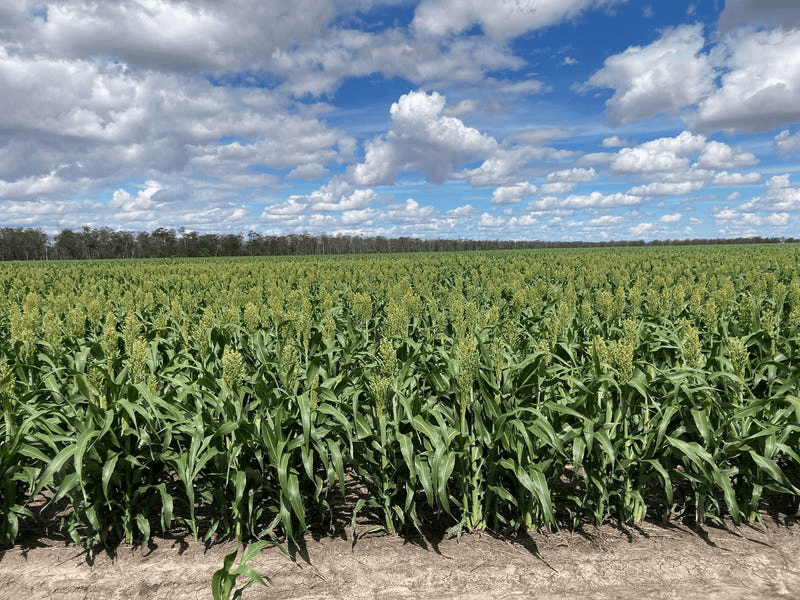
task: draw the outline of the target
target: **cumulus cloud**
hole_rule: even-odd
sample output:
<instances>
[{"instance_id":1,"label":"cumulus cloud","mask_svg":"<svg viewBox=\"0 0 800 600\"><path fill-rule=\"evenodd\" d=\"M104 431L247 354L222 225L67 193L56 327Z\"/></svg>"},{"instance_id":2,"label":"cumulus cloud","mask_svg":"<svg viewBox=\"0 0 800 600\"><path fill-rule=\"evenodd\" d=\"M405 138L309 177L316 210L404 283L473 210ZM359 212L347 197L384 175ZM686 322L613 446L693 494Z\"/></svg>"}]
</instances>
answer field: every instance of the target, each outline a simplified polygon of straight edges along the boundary
<instances>
[{"instance_id":1,"label":"cumulus cloud","mask_svg":"<svg viewBox=\"0 0 800 600\"><path fill-rule=\"evenodd\" d=\"M769 27L780 26L790 28L800 25L800 5L790 0L727 0L719 18L718 25L720 32L725 33L736 27L744 24Z\"/></svg>"},{"instance_id":2,"label":"cumulus cloud","mask_svg":"<svg viewBox=\"0 0 800 600\"><path fill-rule=\"evenodd\" d=\"M355 138L321 120L316 106L294 105L271 90L215 86L204 80L149 71L141 72L106 61L33 56L1 48L0 57L0 130L15 132L12 137L0 140L0 194L9 202L2 207L36 202L53 207L52 213L41 215L37 224L51 231L57 226L105 225L132 229L180 225L199 230L221 230L240 226L244 203L284 187L274 170L287 169L294 178L315 178L323 176L331 166L353 158ZM174 202L168 207L142 207L143 197L133 196L140 203L137 211L120 190L120 185L144 179L161 181L165 187L157 194L161 202ZM63 200L77 196L96 199L113 195L111 202L120 201L120 206L74 202L69 215L60 213Z\"/></svg>"},{"instance_id":3,"label":"cumulus cloud","mask_svg":"<svg viewBox=\"0 0 800 600\"><path fill-rule=\"evenodd\" d=\"M522 177L528 177L544 165L576 157L578 153L571 151L552 148L547 146L517 145L509 147L499 147L477 168L464 170L458 174L458 178L468 179L472 186L501 186L514 184Z\"/></svg>"},{"instance_id":4,"label":"cumulus cloud","mask_svg":"<svg viewBox=\"0 0 800 600\"><path fill-rule=\"evenodd\" d=\"M695 119L698 125L712 129L722 129L734 132L765 131L784 124L800 121L800 29L785 29L780 27L769 31L746 29L737 29L723 38L717 51L726 70L722 77L720 87L700 103Z\"/></svg>"},{"instance_id":5,"label":"cumulus cloud","mask_svg":"<svg viewBox=\"0 0 800 600\"><path fill-rule=\"evenodd\" d=\"M608 215L604 215L584 222L584 224L593 227L604 227L612 225L617 225L622 223L626 220L621 216Z\"/></svg>"},{"instance_id":6,"label":"cumulus cloud","mask_svg":"<svg viewBox=\"0 0 800 600\"><path fill-rule=\"evenodd\" d=\"M784 130L774 137L774 145L780 152L789 153L800 149L800 132L790 135L788 130Z\"/></svg>"},{"instance_id":7,"label":"cumulus cloud","mask_svg":"<svg viewBox=\"0 0 800 600\"><path fill-rule=\"evenodd\" d=\"M0 179L0 198L9 197L18 197L35 196L46 193L56 191L63 188L65 183L54 171L42 176L32 176L10 181Z\"/></svg>"},{"instance_id":8,"label":"cumulus cloud","mask_svg":"<svg viewBox=\"0 0 800 600\"><path fill-rule=\"evenodd\" d=\"M184 226L197 231L236 231L274 227L275 231L346 232L356 235L530 235L537 226L548 237L659 234L682 218L668 198L687 195L708 186L761 186L761 175L749 169L758 163L748 139L729 145L694 132L759 130L785 122L786 130L774 137L774 149L785 155L800 148L800 135L788 129L798 118L797 31L773 18L745 28L729 2L720 25L720 36L707 43L700 25L664 30L653 43L610 57L585 86L613 90L607 106L608 122L627 123L659 114L679 115L694 129L638 144L616 135L602 139L600 152L584 154L588 128L559 127L515 102L522 96L552 92L545 74L532 75L513 37L579 17L587 11L613 7L625 0L502 0L493 4L471 0L420 0L415 7L399 0L301 0L293 2L234 0L224 6L210 0L117 0L109 2L14 0L0 4L0 211L10 224L56 227L107 226L134 230ZM785 176L770 179L756 198L731 196L716 222L738 226L723 210L730 210L751 227L789 227L798 208L798 191ZM333 94L348 80L358 89L375 76L425 89L394 98L387 126L365 104L351 112L349 99ZM382 196L378 186L395 184L403 172L435 184L451 181L446 191L426 185L426 202ZM386 25L373 7L400 3L414 18L412 25ZM563 66L577 63L564 47L538 65L564 74ZM648 202L660 198L659 214L601 215ZM466 192L477 203L444 210L459 192ZM769 6L739 0L763 16ZM324 180L299 188L298 180ZM432 89L446 90L452 104ZM746 101L734 107L737 94Z\"/></svg>"},{"instance_id":9,"label":"cumulus cloud","mask_svg":"<svg viewBox=\"0 0 800 600\"><path fill-rule=\"evenodd\" d=\"M441 210L432 205L422 205L412 198L399 202L380 197L371 189L353 190L345 181L338 180L306 196L293 196L288 201L267 207L260 216L259 220L277 227L282 231L335 234L400 237L398 236L427 237L452 236L457 229L477 226L479 212L468 204L449 210Z\"/></svg>"},{"instance_id":10,"label":"cumulus cloud","mask_svg":"<svg viewBox=\"0 0 800 600\"><path fill-rule=\"evenodd\" d=\"M647 197L650 196L679 196L689 194L698 191L704 187L705 183L699 179L694 181L666 182L655 182L641 186L637 186L628 191L630 195Z\"/></svg>"},{"instance_id":11,"label":"cumulus cloud","mask_svg":"<svg viewBox=\"0 0 800 600\"><path fill-rule=\"evenodd\" d=\"M660 223L675 223L681 220L683 216L682 213L673 213L671 214L665 214L660 217L659 220Z\"/></svg>"},{"instance_id":12,"label":"cumulus cloud","mask_svg":"<svg viewBox=\"0 0 800 600\"><path fill-rule=\"evenodd\" d=\"M288 179L293 179L310 180L319 179L329 174L329 170L319 163L313 162L307 162L309 163L302 164L291 170L286 177Z\"/></svg>"},{"instance_id":13,"label":"cumulus cloud","mask_svg":"<svg viewBox=\"0 0 800 600\"><path fill-rule=\"evenodd\" d=\"M621 173L642 173L679 171L689 169L689 156L700 154L705 148L707 139L703 136L686 131L673 138L660 138L649 141L633 148L625 148L619 151L616 157L609 166L612 170Z\"/></svg>"},{"instance_id":14,"label":"cumulus cloud","mask_svg":"<svg viewBox=\"0 0 800 600\"><path fill-rule=\"evenodd\" d=\"M728 208L712 213L712 217L721 221L735 221L737 225L761 225L763 222L763 218L755 213L751 212L743 212Z\"/></svg>"},{"instance_id":15,"label":"cumulus cloud","mask_svg":"<svg viewBox=\"0 0 800 600\"><path fill-rule=\"evenodd\" d=\"M708 185L725 186L743 186L758 183L761 177L759 172L730 172L724 169L756 165L759 161L753 154L714 140L708 140L706 136L685 131L674 137L657 138L633 147L626 147L617 152L609 166L612 172L641 179L645 182L628 190L629 195L644 198L685 196L700 191Z\"/></svg>"},{"instance_id":16,"label":"cumulus cloud","mask_svg":"<svg viewBox=\"0 0 800 600\"><path fill-rule=\"evenodd\" d=\"M761 178L760 174L756 172L744 173L728 173L727 170L719 173L715 174L712 181L714 185L725 186L736 186L751 185L759 182Z\"/></svg>"},{"instance_id":17,"label":"cumulus cloud","mask_svg":"<svg viewBox=\"0 0 800 600\"><path fill-rule=\"evenodd\" d=\"M365 149L365 161L351 169L352 180L359 185L393 184L400 171L419 171L425 173L428 181L440 183L449 177L457 166L491 153L498 147L495 139L465 125L459 118L444 116L445 97L437 93L412 92L403 96L390 107L391 128L387 135L367 142Z\"/></svg>"},{"instance_id":18,"label":"cumulus cloud","mask_svg":"<svg viewBox=\"0 0 800 600\"><path fill-rule=\"evenodd\" d=\"M332 184L315 191L307 195L292 195L286 202L266 207L261 216L266 219L289 215L304 214L312 212L324 212L357 211L369 208L378 196L371 188L351 190L346 187L342 189L336 184Z\"/></svg>"},{"instance_id":19,"label":"cumulus cloud","mask_svg":"<svg viewBox=\"0 0 800 600\"><path fill-rule=\"evenodd\" d=\"M444 36L460 33L478 24L488 36L497 39L509 39L527 32L555 25L566 20L575 19L585 11L621 3L626 0L501 0L497 2L489 3L478 0L423 0L416 9L413 24L414 28L420 35L433 36Z\"/></svg>"},{"instance_id":20,"label":"cumulus cloud","mask_svg":"<svg viewBox=\"0 0 800 600\"><path fill-rule=\"evenodd\" d=\"M781 235L785 233L787 227L796 222L796 215L792 214L800 210L800 188L793 188L787 175L781 175L770 178L765 184L763 194L737 206L727 206L712 211L711 215L715 221L721 225L721 231L727 235L759 235L770 234ZM732 201L739 199L739 194L732 194L727 200Z\"/></svg>"},{"instance_id":21,"label":"cumulus cloud","mask_svg":"<svg viewBox=\"0 0 800 600\"><path fill-rule=\"evenodd\" d=\"M4 16L17 23L13 33L18 40L24 40L38 55L54 58L81 59L96 56L111 57L133 68L173 72L182 72L206 69L239 68L244 63L252 68L264 63L274 49L299 43L316 35L335 13L332 0L298 0L288 4L279 0L266 0L256 3L238 0L221 4L212 0L198 0L190 3L167 0L128 1L91 3L80 0L62 0L44 5L32 2L19 1L6 8Z\"/></svg>"},{"instance_id":22,"label":"cumulus cloud","mask_svg":"<svg viewBox=\"0 0 800 600\"><path fill-rule=\"evenodd\" d=\"M696 103L712 91L713 83L713 71L708 55L701 53L705 42L701 25L687 25L665 31L660 39L645 47L630 47L622 53L607 58L602 69L591 76L587 83L588 87L605 87L614 89L614 94L607 102L607 120L614 126L652 117L658 114L669 114Z\"/></svg>"},{"instance_id":23,"label":"cumulus cloud","mask_svg":"<svg viewBox=\"0 0 800 600\"><path fill-rule=\"evenodd\" d=\"M412 39L404 30L394 29L378 33L345 29L334 29L296 48L276 49L264 68L281 77L283 81L282 88L297 96L309 95L316 96L333 92L344 79L379 73L388 78L402 77L418 85L443 81L471 83L483 82L490 71L520 69L525 63L505 46L482 38L460 38L441 44L434 41ZM525 82L527 89L515 93L538 92L542 87L541 81Z\"/></svg>"},{"instance_id":24,"label":"cumulus cloud","mask_svg":"<svg viewBox=\"0 0 800 600\"><path fill-rule=\"evenodd\" d=\"M293 168L293 177L312 178L321 172L325 172L324 165L335 163L351 158L355 144L354 140L342 131L328 128L322 121L298 116L283 115L277 118L263 117L260 124L262 129L257 139L249 143L238 142L189 145L193 163L207 167L228 168L234 170L243 166L266 165L276 169Z\"/></svg>"},{"instance_id":25,"label":"cumulus cloud","mask_svg":"<svg viewBox=\"0 0 800 600\"><path fill-rule=\"evenodd\" d=\"M623 139L615 135L602 139L602 147L607 148L620 147L624 146L628 146L631 144Z\"/></svg>"},{"instance_id":26,"label":"cumulus cloud","mask_svg":"<svg viewBox=\"0 0 800 600\"><path fill-rule=\"evenodd\" d=\"M724 33L710 51L704 50L706 40L701 25L685 25L666 30L658 40L646 46L633 46L606 59L604 66L576 89L610 88L615 91L606 104L606 119L610 124L619 125L660 115L680 115L690 126L709 131L752 132L763 131L800 120L800 29L779 18L783 13L795 15L799 9L786 7L784 12L773 1L754 9L755 1L743 0L733 10L730 1L721 21L732 23L747 14L752 16L750 25L735 28L721 27ZM753 27L753 23L761 23L761 28Z\"/></svg>"},{"instance_id":27,"label":"cumulus cloud","mask_svg":"<svg viewBox=\"0 0 800 600\"><path fill-rule=\"evenodd\" d=\"M608 166L612 172L643 177L647 183L634 187L628 192L632 195L645 197L686 195L702 190L708 183L725 186L754 184L761 180L758 172L742 173L730 173L725 169L756 165L759 161L753 154L689 131L685 131L675 137L659 138L631 147L622 148Z\"/></svg>"},{"instance_id":28,"label":"cumulus cloud","mask_svg":"<svg viewBox=\"0 0 800 600\"><path fill-rule=\"evenodd\" d=\"M758 161L754 154L736 149L726 144L714 141L708 141L706 145L699 157L697 163L699 167L711 169L729 169L755 165Z\"/></svg>"},{"instance_id":29,"label":"cumulus cloud","mask_svg":"<svg viewBox=\"0 0 800 600\"><path fill-rule=\"evenodd\" d=\"M653 229L655 225L650 222L645 222L632 226L629 229L630 233L635 236L640 236Z\"/></svg>"},{"instance_id":30,"label":"cumulus cloud","mask_svg":"<svg viewBox=\"0 0 800 600\"><path fill-rule=\"evenodd\" d=\"M502 186L495 189L490 203L494 205L519 203L524 197L532 195L536 193L537 187L527 182L523 182L510 186Z\"/></svg>"},{"instance_id":31,"label":"cumulus cloud","mask_svg":"<svg viewBox=\"0 0 800 600\"><path fill-rule=\"evenodd\" d=\"M241 232L245 226L249 211L241 202L186 202L181 190L181 181L174 184L151 180L141 185L118 187L110 193L111 199L107 201L93 200L76 201L65 193L55 195L55 200L46 196L32 200L2 201L2 210L6 218L13 218L16 225L28 225L41 228L51 235L65 228L77 229L84 226L134 230L152 230L158 227L178 228L182 226L201 231L216 231ZM175 194L180 194L182 202L175 202ZM198 193L206 193L205 188Z\"/></svg>"},{"instance_id":32,"label":"cumulus cloud","mask_svg":"<svg viewBox=\"0 0 800 600\"><path fill-rule=\"evenodd\" d=\"M766 215L760 215L756 213L742 211L726 208L711 214L713 218L719 221L728 223L732 226L728 231L732 233L744 231L749 227L758 226L767 226L779 230L783 229L792 222L789 213L774 213Z\"/></svg>"},{"instance_id":33,"label":"cumulus cloud","mask_svg":"<svg viewBox=\"0 0 800 600\"><path fill-rule=\"evenodd\" d=\"M540 146L555 140L566 138L570 138L574 133L572 130L564 128L541 127L532 129L522 129L514 132L507 136L506 141L531 146Z\"/></svg>"},{"instance_id":34,"label":"cumulus cloud","mask_svg":"<svg viewBox=\"0 0 800 600\"><path fill-rule=\"evenodd\" d=\"M503 231L507 238L529 239L532 237L531 232L531 228L539 224L539 220L533 214L525 214L517 216L494 216L487 213L483 213L477 225L478 229L494 232Z\"/></svg>"},{"instance_id":35,"label":"cumulus cloud","mask_svg":"<svg viewBox=\"0 0 800 600\"><path fill-rule=\"evenodd\" d=\"M790 215L787 213L774 213L765 217L764 220L767 224L777 227L783 227L787 226L790 222Z\"/></svg>"},{"instance_id":36,"label":"cumulus cloud","mask_svg":"<svg viewBox=\"0 0 800 600\"><path fill-rule=\"evenodd\" d=\"M587 169L583 168L573 168L550 173L547 177L545 182L542 187L542 194L563 194L572 192L576 185L593 181L597 175L596 171L592 168Z\"/></svg>"},{"instance_id":37,"label":"cumulus cloud","mask_svg":"<svg viewBox=\"0 0 800 600\"><path fill-rule=\"evenodd\" d=\"M773 212L783 212L800 210L800 188L791 187L788 174L778 176L772 176L765 184L765 193L761 196L755 198L743 206L748 209L755 208L761 210Z\"/></svg>"},{"instance_id":38,"label":"cumulus cloud","mask_svg":"<svg viewBox=\"0 0 800 600\"><path fill-rule=\"evenodd\" d=\"M621 193L605 194L596 191L585 195L571 195L565 198L550 196L532 202L531 207L541 210L556 209L585 209L618 207L639 205L643 198L629 194Z\"/></svg>"},{"instance_id":39,"label":"cumulus cloud","mask_svg":"<svg viewBox=\"0 0 800 600\"><path fill-rule=\"evenodd\" d=\"M145 188L139 191L135 197L125 190L121 189L115 190L112 196L112 200L108 202L108 206L118 209L125 212L138 211L152 209L155 205L154 195L165 187L155 181L149 181L145 183Z\"/></svg>"}]
</instances>

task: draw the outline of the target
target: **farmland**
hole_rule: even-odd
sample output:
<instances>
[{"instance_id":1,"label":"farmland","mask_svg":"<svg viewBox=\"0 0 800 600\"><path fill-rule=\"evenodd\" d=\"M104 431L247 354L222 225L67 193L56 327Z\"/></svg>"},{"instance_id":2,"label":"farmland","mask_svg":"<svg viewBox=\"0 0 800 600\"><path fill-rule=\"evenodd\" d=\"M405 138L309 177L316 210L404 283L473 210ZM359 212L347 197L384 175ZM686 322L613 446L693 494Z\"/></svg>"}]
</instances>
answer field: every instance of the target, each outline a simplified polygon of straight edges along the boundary
<instances>
[{"instance_id":1,"label":"farmland","mask_svg":"<svg viewBox=\"0 0 800 600\"><path fill-rule=\"evenodd\" d=\"M179 527L198 539L296 537L331 518L336 506L356 490L351 523L364 516L388 531L421 529L435 518L455 534L480 530L507 531L688 515L698 520L758 521L761 510L777 504L797 512L800 479L800 248L795 245L608 249L344 257L11 264L0 266L0 394L3 416L0 426L0 545L12 543L43 502L52 509L57 528L86 547L115 540L141 542Z\"/></svg>"}]
</instances>

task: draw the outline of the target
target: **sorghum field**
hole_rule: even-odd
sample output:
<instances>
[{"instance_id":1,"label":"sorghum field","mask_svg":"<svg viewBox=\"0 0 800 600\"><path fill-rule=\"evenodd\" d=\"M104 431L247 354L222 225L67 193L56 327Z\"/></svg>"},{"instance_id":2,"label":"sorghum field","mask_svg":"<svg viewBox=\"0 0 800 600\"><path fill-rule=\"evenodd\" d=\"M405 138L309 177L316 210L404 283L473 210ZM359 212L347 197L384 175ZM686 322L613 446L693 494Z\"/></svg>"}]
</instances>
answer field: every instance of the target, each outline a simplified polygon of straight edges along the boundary
<instances>
[{"instance_id":1,"label":"sorghum field","mask_svg":"<svg viewBox=\"0 0 800 600\"><path fill-rule=\"evenodd\" d=\"M312 524L324 522L352 488L358 490L351 520L367 516L388 531L421 529L434 519L453 533L558 528L613 519L626 523L683 514L705 520L754 521L773 502L797 511L800 483L800 246L788 245L603 249L344 257L20 263L0 265L0 394L3 416L0 426L0 545L13 544L25 522L48 506L58 517L52 526L86 547L122 540L141 543L181 526L198 539L298 538Z\"/></svg>"}]
</instances>

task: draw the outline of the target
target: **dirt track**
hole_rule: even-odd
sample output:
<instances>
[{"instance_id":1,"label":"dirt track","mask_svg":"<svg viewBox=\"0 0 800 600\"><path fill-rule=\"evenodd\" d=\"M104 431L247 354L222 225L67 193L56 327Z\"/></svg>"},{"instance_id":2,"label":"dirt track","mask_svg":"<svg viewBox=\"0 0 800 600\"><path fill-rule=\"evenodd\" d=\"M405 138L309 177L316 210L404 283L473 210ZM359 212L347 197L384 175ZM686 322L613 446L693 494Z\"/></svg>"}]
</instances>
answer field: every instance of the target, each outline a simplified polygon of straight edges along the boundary
<instances>
[{"instance_id":1,"label":"dirt track","mask_svg":"<svg viewBox=\"0 0 800 600\"><path fill-rule=\"evenodd\" d=\"M404 539L397 536L370 534L359 539L355 545L343 538L305 538L304 548L296 549L292 560L269 548L250 563L262 574L274 579L271 587L254 586L245 592L244 599L333 598L362 599L383 598L491 599L496 598L635 598L728 599L800 598L800 524L792 519L779 523L767 517L765 525L689 528L677 522L666 526L644 523L636 527L589 528L579 533L535 534L521 539L505 539L485 534L463 536L461 540ZM234 545L222 544L206 549L201 543L159 539L151 549L119 546L114 556L98 554L91 565L81 548L41 539L0 553L0 597L12 599L190 599L210 598L210 579Z\"/></svg>"}]
</instances>

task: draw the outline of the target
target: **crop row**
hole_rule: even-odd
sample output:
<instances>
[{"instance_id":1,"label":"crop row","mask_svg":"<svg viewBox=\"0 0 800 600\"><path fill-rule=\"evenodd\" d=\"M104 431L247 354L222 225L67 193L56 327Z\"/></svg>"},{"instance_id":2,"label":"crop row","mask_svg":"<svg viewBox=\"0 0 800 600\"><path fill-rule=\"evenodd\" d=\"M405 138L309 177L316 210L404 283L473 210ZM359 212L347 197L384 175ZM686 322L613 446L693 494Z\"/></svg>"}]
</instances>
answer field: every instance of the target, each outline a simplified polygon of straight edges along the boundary
<instances>
[{"instance_id":1,"label":"crop row","mask_svg":"<svg viewBox=\"0 0 800 600\"><path fill-rule=\"evenodd\" d=\"M756 519L769 502L797 502L800 492L800 250L787 246L497 253L323 259L130 262L12 265L0 269L5 294L0 307L0 395L4 417L0 427L0 543L11 543L42 503L60 513L60 527L76 541L89 545L114 539L148 540L152 534L186 526L195 537L261 538L280 533L295 539L314 521L326 519L351 486L365 491L353 506L352 519L367 515L388 530L423 526L432 517L448 519L452 531L559 526L608 518L632 521L692 511L697 518Z\"/></svg>"}]
</instances>

